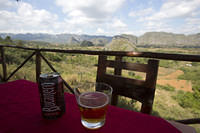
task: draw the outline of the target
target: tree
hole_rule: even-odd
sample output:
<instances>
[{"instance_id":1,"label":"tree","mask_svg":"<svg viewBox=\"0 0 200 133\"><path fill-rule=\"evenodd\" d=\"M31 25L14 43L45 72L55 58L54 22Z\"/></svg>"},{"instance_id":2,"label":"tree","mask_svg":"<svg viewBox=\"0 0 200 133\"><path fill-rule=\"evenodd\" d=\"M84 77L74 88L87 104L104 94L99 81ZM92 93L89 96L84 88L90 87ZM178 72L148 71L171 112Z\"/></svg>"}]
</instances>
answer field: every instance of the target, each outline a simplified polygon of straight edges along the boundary
<instances>
[{"instance_id":1,"label":"tree","mask_svg":"<svg viewBox=\"0 0 200 133\"><path fill-rule=\"evenodd\" d=\"M12 40L10 36L5 36L7 37L3 40L8 43L12 43Z\"/></svg>"},{"instance_id":2,"label":"tree","mask_svg":"<svg viewBox=\"0 0 200 133\"><path fill-rule=\"evenodd\" d=\"M94 44L90 41L88 41L84 40L81 44L81 46L94 46Z\"/></svg>"},{"instance_id":3,"label":"tree","mask_svg":"<svg viewBox=\"0 0 200 133\"><path fill-rule=\"evenodd\" d=\"M0 42L4 41L3 40L3 39L0 35Z\"/></svg>"},{"instance_id":4,"label":"tree","mask_svg":"<svg viewBox=\"0 0 200 133\"><path fill-rule=\"evenodd\" d=\"M24 44L22 40L18 40L17 43L18 46L24 46Z\"/></svg>"}]
</instances>

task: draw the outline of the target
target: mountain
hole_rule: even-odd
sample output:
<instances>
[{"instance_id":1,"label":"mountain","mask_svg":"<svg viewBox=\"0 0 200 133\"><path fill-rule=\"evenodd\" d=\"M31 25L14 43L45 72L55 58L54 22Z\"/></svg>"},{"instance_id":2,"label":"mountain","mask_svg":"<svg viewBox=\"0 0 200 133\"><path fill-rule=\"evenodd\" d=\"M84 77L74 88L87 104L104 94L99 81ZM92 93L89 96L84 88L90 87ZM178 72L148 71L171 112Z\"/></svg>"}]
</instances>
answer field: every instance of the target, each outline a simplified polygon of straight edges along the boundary
<instances>
[{"instance_id":1,"label":"mountain","mask_svg":"<svg viewBox=\"0 0 200 133\"><path fill-rule=\"evenodd\" d=\"M4 33L0 33L0 36L3 38L7 37L5 36L10 36L12 39L17 40L35 41L42 41L52 43L70 44L81 44L81 42L85 40L87 41L91 41L93 44L98 45L104 45L111 41L112 39L112 37L108 36L99 36L85 35L67 34L44 34L40 33L34 34L30 33L22 34Z\"/></svg>"},{"instance_id":2,"label":"mountain","mask_svg":"<svg viewBox=\"0 0 200 133\"><path fill-rule=\"evenodd\" d=\"M107 36L87 35L67 34L40 34L42 33L34 34L29 33L25 34L20 34L4 33L0 33L1 38L5 38L6 36L10 36L11 38L15 40L36 41L54 43L61 44L76 45L80 45L84 41L88 41L97 46L107 46L107 48L112 47L121 47L121 44L125 45L122 47L128 47L124 49L128 49L130 45L132 50L135 46L144 47L152 47L150 46L157 47L200 47L200 33L196 34L186 35L182 34L178 34L163 32L148 32L138 37L137 36L124 34L115 36Z\"/></svg>"},{"instance_id":3,"label":"mountain","mask_svg":"<svg viewBox=\"0 0 200 133\"><path fill-rule=\"evenodd\" d=\"M123 34L119 36L123 36L122 37L127 39L135 45L137 44L137 36L125 34Z\"/></svg>"},{"instance_id":4,"label":"mountain","mask_svg":"<svg viewBox=\"0 0 200 133\"><path fill-rule=\"evenodd\" d=\"M118 35L113 37L112 41L107 45L107 49L109 50L120 51L134 51L136 50L136 46L135 46L137 41L137 37L136 36L128 35L122 34L124 35Z\"/></svg>"},{"instance_id":5,"label":"mountain","mask_svg":"<svg viewBox=\"0 0 200 133\"><path fill-rule=\"evenodd\" d=\"M138 37L133 35L127 35L125 34L114 36L111 42L109 43L107 48L109 49L116 50L125 50L132 51L136 50L136 47L158 47L200 47L200 33L196 34L189 35L179 34L170 33L164 32L148 32Z\"/></svg>"},{"instance_id":6,"label":"mountain","mask_svg":"<svg viewBox=\"0 0 200 133\"><path fill-rule=\"evenodd\" d=\"M68 44L73 44L71 45L76 44L74 45L80 44L80 41L74 37L73 36L71 37L66 41Z\"/></svg>"},{"instance_id":7,"label":"mountain","mask_svg":"<svg viewBox=\"0 0 200 133\"><path fill-rule=\"evenodd\" d=\"M139 37L138 38L137 45L142 45L149 46L147 45L156 46L200 46L200 33L191 35L177 34L162 32L149 32Z\"/></svg>"}]
</instances>

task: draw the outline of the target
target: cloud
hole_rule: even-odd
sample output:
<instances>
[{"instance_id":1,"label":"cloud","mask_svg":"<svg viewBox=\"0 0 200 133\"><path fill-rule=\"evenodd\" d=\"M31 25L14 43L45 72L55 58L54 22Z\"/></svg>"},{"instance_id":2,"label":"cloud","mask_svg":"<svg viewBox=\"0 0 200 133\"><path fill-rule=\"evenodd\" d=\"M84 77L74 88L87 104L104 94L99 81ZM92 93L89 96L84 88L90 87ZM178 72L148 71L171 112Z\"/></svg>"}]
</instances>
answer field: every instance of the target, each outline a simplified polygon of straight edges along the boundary
<instances>
[{"instance_id":1,"label":"cloud","mask_svg":"<svg viewBox=\"0 0 200 133\"><path fill-rule=\"evenodd\" d=\"M53 32L55 26L58 22L57 21L57 15L55 14L53 14L43 9L41 10L35 9L29 4L24 2L20 2L16 7L15 11L1 10L0 11L0 32L42 32ZM7 3L11 3L9 5L13 6L15 1L7 1Z\"/></svg>"},{"instance_id":2,"label":"cloud","mask_svg":"<svg viewBox=\"0 0 200 133\"><path fill-rule=\"evenodd\" d=\"M120 31L127 26L127 25L120 20L115 18L113 18L114 14L121 8L125 1L126 0L114 0L116 1L108 0L68 0L66 3L66 0L56 0L56 5L61 8L64 14L66 14L65 23L71 26L71 28L80 28L84 31L93 31L95 32L91 34L107 34L107 35L113 31Z\"/></svg>"},{"instance_id":3,"label":"cloud","mask_svg":"<svg viewBox=\"0 0 200 133\"><path fill-rule=\"evenodd\" d=\"M126 0L117 0L113 1L109 0L72 0L68 0L66 3L66 0L56 0L56 4L61 7L63 12L74 19L82 18L83 20L88 21L97 22L95 23L101 22L101 23L106 21L120 8L125 1Z\"/></svg>"},{"instance_id":4,"label":"cloud","mask_svg":"<svg viewBox=\"0 0 200 133\"><path fill-rule=\"evenodd\" d=\"M128 13L130 14L127 14L131 17L133 17L140 16L138 17L145 16L152 14L154 11L152 7L144 9L137 11L132 11Z\"/></svg>"},{"instance_id":5,"label":"cloud","mask_svg":"<svg viewBox=\"0 0 200 133\"><path fill-rule=\"evenodd\" d=\"M146 5L141 6L137 8L133 8L130 3L134 4L137 0L114 0L116 1L108 0L55 0L55 5L50 5L53 7L50 11L46 9L40 9L34 6L29 3L21 1L17 2L14 0L0 0L0 32L6 32L23 33L30 32L37 33L41 32L46 33L64 33L87 34L100 34L113 35L125 33L140 34L143 32L152 31L180 32L185 33L194 33L200 31L200 0L163 0L160 7L155 8L154 2L148 1ZM56 9L58 14L51 12ZM130 4L127 8L123 5L128 5L126 4ZM146 7L147 4L150 7ZM128 9L132 8L131 10ZM46 5L48 7L50 6Z\"/></svg>"},{"instance_id":6,"label":"cloud","mask_svg":"<svg viewBox=\"0 0 200 133\"><path fill-rule=\"evenodd\" d=\"M158 12L147 18L149 20L157 20L166 19L177 18L181 18L182 16L182 18L186 17L193 16L196 10L199 9L200 5L200 0L168 0L167 2L163 4L159 12Z\"/></svg>"},{"instance_id":7,"label":"cloud","mask_svg":"<svg viewBox=\"0 0 200 133\"><path fill-rule=\"evenodd\" d=\"M96 32L98 34L104 34L105 33L104 29L100 28L98 28Z\"/></svg>"},{"instance_id":8,"label":"cloud","mask_svg":"<svg viewBox=\"0 0 200 133\"><path fill-rule=\"evenodd\" d=\"M111 26L115 28L120 28L118 29L123 28L127 27L127 25L119 19L114 19L112 25Z\"/></svg>"},{"instance_id":9,"label":"cloud","mask_svg":"<svg viewBox=\"0 0 200 133\"><path fill-rule=\"evenodd\" d=\"M181 27L180 31L188 34L195 33L193 32L199 33L200 31L200 25L199 21L200 23L200 18L195 17L192 17L185 19L185 23L187 23Z\"/></svg>"},{"instance_id":10,"label":"cloud","mask_svg":"<svg viewBox=\"0 0 200 133\"><path fill-rule=\"evenodd\" d=\"M160 8L161 9L158 9L148 8L137 11L133 11L129 13L130 18L131 17L137 17L136 21L140 23L144 27L140 30L147 31L161 31L179 33L192 34L190 33L198 32L200 24L199 16L200 14L200 0L168 0L163 2Z\"/></svg>"},{"instance_id":11,"label":"cloud","mask_svg":"<svg viewBox=\"0 0 200 133\"><path fill-rule=\"evenodd\" d=\"M200 25L199 22L200 24L200 18L188 18L185 20L188 25Z\"/></svg>"},{"instance_id":12,"label":"cloud","mask_svg":"<svg viewBox=\"0 0 200 133\"><path fill-rule=\"evenodd\" d=\"M3 9L8 9L15 8L17 4L17 2L14 2L6 0L0 0L0 10Z\"/></svg>"},{"instance_id":13,"label":"cloud","mask_svg":"<svg viewBox=\"0 0 200 133\"><path fill-rule=\"evenodd\" d=\"M121 5L125 0L118 0L114 2L112 1L104 1L106 0L101 1L85 0L79 2L75 0L66 2L70 5L66 6L61 6L64 13L66 17L62 20L58 18L59 16L44 9L39 9L26 2L21 1L17 3L16 1L6 0L2 0L0 3L4 3L4 6L0 5L0 32L23 33L65 33L86 34L84 33L91 34L101 34L106 33L108 36L113 27L116 32L127 26L121 20L115 19L111 16L121 7ZM59 6L62 2L66 3L65 1L57 0Z\"/></svg>"}]
</instances>

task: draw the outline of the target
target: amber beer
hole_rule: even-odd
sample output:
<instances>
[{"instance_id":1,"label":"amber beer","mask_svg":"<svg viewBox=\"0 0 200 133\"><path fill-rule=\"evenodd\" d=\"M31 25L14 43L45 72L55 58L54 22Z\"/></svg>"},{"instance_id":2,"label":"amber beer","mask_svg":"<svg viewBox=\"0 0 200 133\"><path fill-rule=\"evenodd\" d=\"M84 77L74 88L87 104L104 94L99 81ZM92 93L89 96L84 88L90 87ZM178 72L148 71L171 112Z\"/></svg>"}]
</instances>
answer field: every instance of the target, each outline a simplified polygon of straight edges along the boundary
<instances>
[{"instance_id":1,"label":"amber beer","mask_svg":"<svg viewBox=\"0 0 200 133\"><path fill-rule=\"evenodd\" d=\"M85 124L85 127L88 127L88 125L100 125L99 127L100 127L105 123L105 119L107 108L109 102L109 98L105 93L99 92L85 92L87 93L82 93L79 98L78 102L81 114L81 121L84 126ZM99 128L98 127L94 127L97 128Z\"/></svg>"},{"instance_id":2,"label":"amber beer","mask_svg":"<svg viewBox=\"0 0 200 133\"><path fill-rule=\"evenodd\" d=\"M40 95L40 102L42 114L43 118L50 119L55 119L62 116L65 112L65 107L64 94L63 85L63 81L59 74L57 73L49 73L45 74L41 74L39 80L39 85L38 83Z\"/></svg>"}]
</instances>

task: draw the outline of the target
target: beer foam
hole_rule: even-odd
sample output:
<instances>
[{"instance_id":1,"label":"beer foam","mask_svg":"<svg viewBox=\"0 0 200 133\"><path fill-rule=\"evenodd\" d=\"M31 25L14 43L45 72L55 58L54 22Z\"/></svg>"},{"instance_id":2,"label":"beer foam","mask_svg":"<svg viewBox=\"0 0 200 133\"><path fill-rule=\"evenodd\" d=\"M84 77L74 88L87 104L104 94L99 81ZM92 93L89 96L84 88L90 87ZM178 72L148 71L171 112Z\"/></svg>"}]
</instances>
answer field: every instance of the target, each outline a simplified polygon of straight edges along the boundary
<instances>
[{"instance_id":1,"label":"beer foam","mask_svg":"<svg viewBox=\"0 0 200 133\"><path fill-rule=\"evenodd\" d=\"M78 100L78 104L83 107L86 108L93 108L91 109L99 108L103 107L109 103L109 99L108 95L104 94L106 93L100 92L84 92L86 93L82 93L79 97ZM102 100L100 99L102 96L103 100L105 100L105 101L102 105L98 106L94 106L90 105L92 106L86 105L84 103L84 102L90 104L88 103L92 101L91 100L97 99ZM84 98L85 100L83 103ZM105 97L106 99L104 99Z\"/></svg>"}]
</instances>

